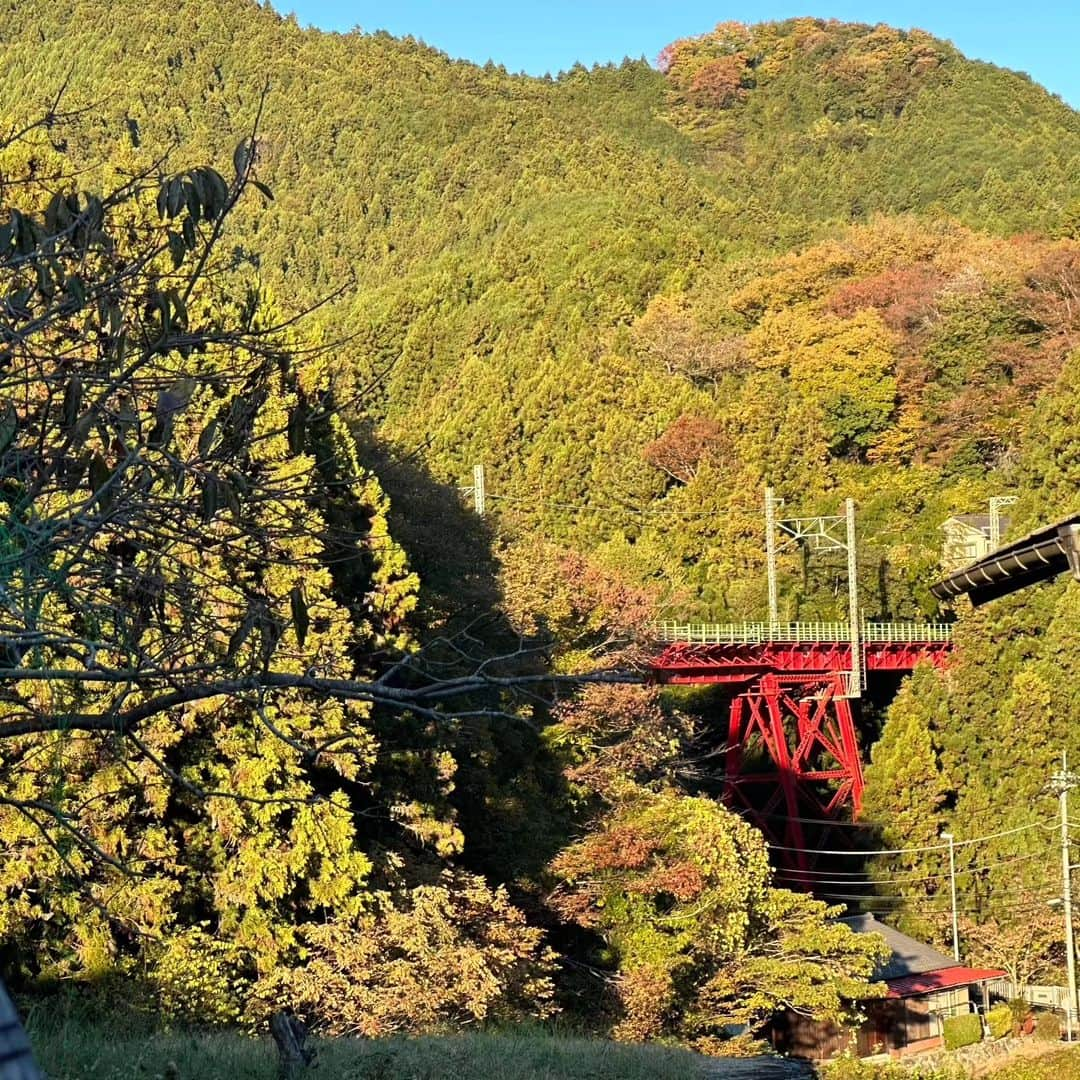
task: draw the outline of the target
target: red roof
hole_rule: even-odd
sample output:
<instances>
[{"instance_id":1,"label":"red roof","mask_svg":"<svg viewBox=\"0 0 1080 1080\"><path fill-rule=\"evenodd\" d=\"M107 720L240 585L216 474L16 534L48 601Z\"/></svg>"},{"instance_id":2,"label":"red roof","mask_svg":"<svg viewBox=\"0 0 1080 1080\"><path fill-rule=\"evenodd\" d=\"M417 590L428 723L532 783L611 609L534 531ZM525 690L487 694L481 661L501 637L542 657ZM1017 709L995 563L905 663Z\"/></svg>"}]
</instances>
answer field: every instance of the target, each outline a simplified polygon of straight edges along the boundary
<instances>
[{"instance_id":1,"label":"red roof","mask_svg":"<svg viewBox=\"0 0 1080 1080\"><path fill-rule=\"evenodd\" d=\"M932 992L938 990L975 983L1004 976L1005 971L993 969L976 969L963 966L954 966L937 970L886 980L888 998L903 998Z\"/></svg>"}]
</instances>

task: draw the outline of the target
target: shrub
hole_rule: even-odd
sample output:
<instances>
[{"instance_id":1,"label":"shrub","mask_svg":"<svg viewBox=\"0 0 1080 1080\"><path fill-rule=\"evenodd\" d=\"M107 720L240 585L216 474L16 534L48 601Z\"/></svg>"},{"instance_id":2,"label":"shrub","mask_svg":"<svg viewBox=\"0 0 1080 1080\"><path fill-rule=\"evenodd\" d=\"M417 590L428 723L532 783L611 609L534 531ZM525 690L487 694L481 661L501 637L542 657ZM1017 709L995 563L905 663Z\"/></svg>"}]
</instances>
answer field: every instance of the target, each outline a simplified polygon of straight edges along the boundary
<instances>
[{"instance_id":1,"label":"shrub","mask_svg":"<svg viewBox=\"0 0 1080 1080\"><path fill-rule=\"evenodd\" d=\"M821 1064L819 1072L823 1080L962 1080L967 1074L959 1064L950 1062L932 1066L923 1064L874 1061L858 1059L848 1051L831 1061Z\"/></svg>"},{"instance_id":2,"label":"shrub","mask_svg":"<svg viewBox=\"0 0 1080 1080\"><path fill-rule=\"evenodd\" d=\"M991 1037L996 1039L1006 1037L1012 1032L1014 1025L1013 1011L1008 1004L1001 1003L986 1012L986 1020Z\"/></svg>"},{"instance_id":3,"label":"shrub","mask_svg":"<svg viewBox=\"0 0 1080 1080\"><path fill-rule=\"evenodd\" d=\"M420 1032L446 1025L473 1025L486 1021L517 1021L530 1016L542 1019L552 1014L554 955L543 943L543 931L528 925L503 888L492 890L482 878L459 871L447 871L434 883L387 897L379 909L353 920L331 920L322 925L308 924L299 933L306 954L294 969L281 968L256 988L263 1007L268 1012L277 1001L288 1000L324 1034L381 1037L400 1032Z\"/></svg>"},{"instance_id":4,"label":"shrub","mask_svg":"<svg viewBox=\"0 0 1080 1080\"><path fill-rule=\"evenodd\" d=\"M946 1049L951 1050L977 1043L982 1040L982 1026L980 1018L975 1014L970 1013L946 1018L943 1024L943 1035Z\"/></svg>"},{"instance_id":5,"label":"shrub","mask_svg":"<svg viewBox=\"0 0 1080 1080\"><path fill-rule=\"evenodd\" d=\"M1008 1005L1013 1018L1013 1030L1018 1032L1024 1021L1032 1012L1030 1004L1021 998L1017 998L1010 1001Z\"/></svg>"},{"instance_id":6,"label":"shrub","mask_svg":"<svg viewBox=\"0 0 1080 1080\"><path fill-rule=\"evenodd\" d=\"M234 944L219 940L198 927L181 930L164 940L151 971L162 1018L167 1022L178 1021L207 1026L233 1024L241 1019L241 1003L249 982L243 975L242 950Z\"/></svg>"},{"instance_id":7,"label":"shrub","mask_svg":"<svg viewBox=\"0 0 1080 1080\"><path fill-rule=\"evenodd\" d=\"M1061 1036L1061 1030L1059 1018L1053 1013L1045 1012L1038 1015L1034 1034L1037 1039L1049 1041L1058 1041Z\"/></svg>"}]
</instances>

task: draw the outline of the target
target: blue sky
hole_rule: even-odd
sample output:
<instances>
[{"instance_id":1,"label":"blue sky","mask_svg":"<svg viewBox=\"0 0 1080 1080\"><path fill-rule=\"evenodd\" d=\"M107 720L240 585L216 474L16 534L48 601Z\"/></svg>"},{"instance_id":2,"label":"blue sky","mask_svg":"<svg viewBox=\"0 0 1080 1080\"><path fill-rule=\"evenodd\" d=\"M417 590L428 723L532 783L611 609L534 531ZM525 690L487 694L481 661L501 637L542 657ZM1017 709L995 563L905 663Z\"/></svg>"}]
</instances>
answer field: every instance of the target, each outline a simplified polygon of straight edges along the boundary
<instances>
[{"instance_id":1,"label":"blue sky","mask_svg":"<svg viewBox=\"0 0 1080 1080\"><path fill-rule=\"evenodd\" d=\"M916 26L953 41L966 55L1023 71L1076 107L1080 107L1080 0L1034 0L1006 3L996 0L806 0L794 4L759 0L547 0L540 2L491 0L271 0L279 10L295 13L300 22L329 30L384 29L396 35L410 34L453 56L483 62L490 58L512 70L540 74L569 68L576 60L588 64L644 55L651 60L672 39L709 30L716 22L729 19L750 22L808 14L864 22L885 22L905 28Z\"/></svg>"}]
</instances>

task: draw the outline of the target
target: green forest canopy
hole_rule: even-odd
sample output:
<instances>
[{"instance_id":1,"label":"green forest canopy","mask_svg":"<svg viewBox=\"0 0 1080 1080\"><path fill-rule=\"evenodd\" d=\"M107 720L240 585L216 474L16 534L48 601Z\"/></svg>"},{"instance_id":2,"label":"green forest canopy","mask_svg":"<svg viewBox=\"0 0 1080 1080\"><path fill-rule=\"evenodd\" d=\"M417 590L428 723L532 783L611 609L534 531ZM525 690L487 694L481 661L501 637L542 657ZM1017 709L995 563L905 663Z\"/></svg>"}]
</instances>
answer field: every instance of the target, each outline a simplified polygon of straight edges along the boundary
<instances>
[{"instance_id":1,"label":"green forest canopy","mask_svg":"<svg viewBox=\"0 0 1080 1080\"><path fill-rule=\"evenodd\" d=\"M1080 117L1022 76L974 62L925 34L804 19L750 28L729 24L665 51L665 74L635 62L538 80L455 61L407 39L305 30L267 9L236 1L211 7L191 3L164 10L79 3L11 6L4 17L3 103L13 117L46 100L66 79L72 100L100 103L79 152L101 170L148 161L171 145L194 161L225 157L269 81L259 167L277 195L236 247L280 304L299 309L351 281L356 287L314 319L327 337L341 337L338 379L366 388L358 417L399 454L417 455L440 483L463 484L480 461L506 518L591 550L639 581L658 581L700 615L750 617L760 612L758 493L766 479L807 510L854 494L878 559L889 562L886 595L866 598L882 614L910 614L931 604L920 586L937 549L937 524L949 512L976 509L1013 459L1026 411L1057 372L1068 344L1067 285L1079 212ZM647 452L685 416L710 422L714 438L699 440L692 476L672 477ZM831 599L803 597L793 581L789 607L808 616ZM739 79L729 94L708 83L734 63Z\"/></svg>"}]
</instances>

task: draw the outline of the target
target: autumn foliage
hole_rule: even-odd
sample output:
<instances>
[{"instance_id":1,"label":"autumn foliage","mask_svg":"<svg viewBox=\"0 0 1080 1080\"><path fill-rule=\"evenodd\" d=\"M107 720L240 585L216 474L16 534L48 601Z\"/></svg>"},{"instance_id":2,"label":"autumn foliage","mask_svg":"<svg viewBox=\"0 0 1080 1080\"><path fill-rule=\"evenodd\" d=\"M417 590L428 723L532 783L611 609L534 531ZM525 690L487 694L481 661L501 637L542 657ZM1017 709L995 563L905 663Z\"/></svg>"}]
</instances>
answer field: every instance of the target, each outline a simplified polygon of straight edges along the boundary
<instances>
[{"instance_id":1,"label":"autumn foliage","mask_svg":"<svg viewBox=\"0 0 1080 1080\"><path fill-rule=\"evenodd\" d=\"M643 454L646 461L681 483L688 483L695 478L702 463L708 460L720 465L729 463L734 454L734 440L727 436L722 425L718 422L705 417L685 415L676 420L658 439L644 447Z\"/></svg>"},{"instance_id":2,"label":"autumn foliage","mask_svg":"<svg viewBox=\"0 0 1080 1080\"><path fill-rule=\"evenodd\" d=\"M620 1037L640 1041L674 1034L707 1051L723 1046L725 1026L746 1024L752 1032L781 1004L802 1008L822 1019L843 1019L848 1001L873 994L865 981L881 951L881 943L872 937L859 937L841 924L829 923L825 904L771 887L767 855L759 832L715 802L669 792L641 794L603 816L590 836L561 853L551 866L561 883L549 902L565 917L601 934L618 966L616 990L623 1015L614 1032Z\"/></svg>"},{"instance_id":3,"label":"autumn foliage","mask_svg":"<svg viewBox=\"0 0 1080 1080\"><path fill-rule=\"evenodd\" d=\"M816 79L826 103L826 116L835 121L854 119L876 120L898 113L954 56L948 48L922 31L903 32L886 26L855 26L817 19L803 18L751 26L733 22L720 23L712 32L671 43L658 56L658 68L667 76L676 106L683 101L695 109L725 109L749 97L753 87L810 75ZM690 113L680 112L680 116L690 120Z\"/></svg>"},{"instance_id":4,"label":"autumn foliage","mask_svg":"<svg viewBox=\"0 0 1080 1080\"><path fill-rule=\"evenodd\" d=\"M744 85L744 79L748 73L747 58L740 54L733 54L708 61L696 70L689 83L689 92L695 102L708 106L724 108L744 98L748 92Z\"/></svg>"},{"instance_id":5,"label":"autumn foliage","mask_svg":"<svg viewBox=\"0 0 1080 1080\"><path fill-rule=\"evenodd\" d=\"M553 1012L555 954L543 944L543 931L528 925L522 913L510 903L505 889L492 890L480 877L447 871L430 884L420 885L379 905L377 910L349 922L332 922L309 926L301 934L307 961L298 971L265 979L254 992L269 1010L286 997L307 1016L322 1018L322 1031L373 1038L404 1031L421 1033L443 1025L471 1025L530 1016L541 1020Z\"/></svg>"},{"instance_id":6,"label":"autumn foliage","mask_svg":"<svg viewBox=\"0 0 1080 1080\"><path fill-rule=\"evenodd\" d=\"M0 153L1 352L34 302L60 320L39 340L56 365L8 395L38 418L78 413L72 370L108 364L161 328L161 307L129 295L114 316L49 267L29 274L19 219L87 209L85 195L176 168L161 220L149 179L117 213L116 246L97 248L86 265L132 267L132 237L149 221L174 234L150 265L158 294L176 290L174 257L211 224L183 186L205 162L222 167L263 99L257 166L274 197L240 201L208 272L215 287L165 314L241 327L261 350L268 320L288 324L249 401L234 358L217 355L217 379L174 410L172 393L204 360L170 350L129 411L119 393L79 452L62 451L73 491L51 491L52 511L126 460L164 527L184 526L191 540L163 559L151 529L129 530L141 544L87 545L98 576L65 575L40 615L77 641L100 626L132 625L141 654L220 666L234 659L255 682L276 653L297 679L392 672L394 691L473 669L547 675L647 668L654 619L760 620L766 610L761 488L772 485L791 513L833 515L848 496L858 503L860 602L868 619L943 618L926 585L938 574L942 521L1015 491L1018 530L1079 508L1080 131L1075 112L1023 76L975 63L922 32L804 18L752 26L731 22L666 47L656 70L634 60L539 80L454 60L411 39L311 31L253 1L56 0L6 5L0 17L0 132L16 131L64 86L76 115L50 119L36 143ZM578 695L542 680L522 695L484 690L458 716L255 692L175 706L130 742L117 730L6 738L0 753L0 927L6 976L20 984L130 989L171 1021L256 1024L285 995L328 1030L376 1034L549 1015L556 1002L629 1038L683 1039L715 1051L729 1022L753 1024L780 1002L828 1019L865 989L869 954L830 923L828 908L773 886L760 837L713 800L722 727L652 686L592 686ZM1020 823L1032 830L963 863L965 902L994 940L971 939L972 956L1013 955L1018 971L1048 971L1057 959L1026 903L1046 892L1041 785L1080 710L1072 594L1043 589L1003 615L965 616L948 680L918 676L885 721L866 802L890 846ZM778 559L782 619L846 618L843 565L785 546ZM940 851L879 874L882 905L930 911L927 933L942 934ZM102 693L74 681L64 691L0 694L4 722L101 714ZM18 536L53 543L34 514L13 515L0 536L0 576L10 599ZM484 465L488 513L480 520L459 489ZM23 470L36 453L24 425L7 459ZM127 684L116 698L138 709L146 681ZM411 664L420 650L443 666L422 676Z\"/></svg>"}]
</instances>

